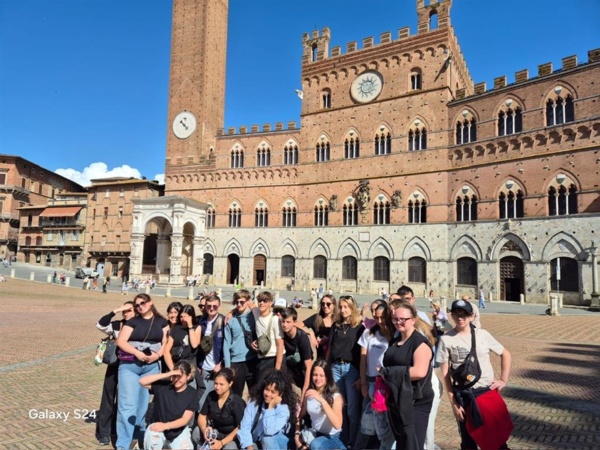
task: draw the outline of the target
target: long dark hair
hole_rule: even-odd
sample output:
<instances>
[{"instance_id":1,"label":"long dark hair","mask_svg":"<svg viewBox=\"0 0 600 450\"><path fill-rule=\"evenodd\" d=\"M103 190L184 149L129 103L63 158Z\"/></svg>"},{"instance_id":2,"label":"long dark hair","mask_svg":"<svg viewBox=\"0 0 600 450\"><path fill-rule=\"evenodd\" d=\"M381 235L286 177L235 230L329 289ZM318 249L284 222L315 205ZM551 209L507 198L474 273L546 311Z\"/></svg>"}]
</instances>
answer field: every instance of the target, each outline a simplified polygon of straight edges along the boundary
<instances>
[{"instance_id":1,"label":"long dark hair","mask_svg":"<svg viewBox=\"0 0 600 450\"><path fill-rule=\"evenodd\" d=\"M249 396L250 400L255 401L259 408L261 408L264 402L264 388L273 384L275 388L279 393L282 399L281 403L287 405L290 411L290 422L294 424L299 400L298 395L293 392L291 380L287 372L279 370L272 369L267 371L262 380L253 387Z\"/></svg>"},{"instance_id":2,"label":"long dark hair","mask_svg":"<svg viewBox=\"0 0 600 450\"><path fill-rule=\"evenodd\" d=\"M332 302L331 314L330 318L334 324L337 311L337 303L335 297L332 295L326 294L321 299L320 303L322 303L324 299L328 299ZM319 311L316 318L314 326L316 331L323 325L323 320L325 317L322 306L320 306Z\"/></svg>"},{"instance_id":3,"label":"long dark hair","mask_svg":"<svg viewBox=\"0 0 600 450\"><path fill-rule=\"evenodd\" d=\"M181 314L184 313L188 314L192 319L192 327L195 327L197 324L197 320L194 306L190 304L185 304L187 305L182 306L179 312L178 317L178 324L181 324Z\"/></svg>"},{"instance_id":4,"label":"long dark hair","mask_svg":"<svg viewBox=\"0 0 600 450\"><path fill-rule=\"evenodd\" d=\"M332 407L334 399L334 394L339 392L336 384L333 377L331 368L330 364L323 359L316 360L311 369L310 378L310 388L317 390L312 379L315 368L320 367L324 372L326 380L325 386L321 394L326 401Z\"/></svg>"},{"instance_id":5,"label":"long dark hair","mask_svg":"<svg viewBox=\"0 0 600 450\"><path fill-rule=\"evenodd\" d=\"M370 307L372 312L373 309L382 311L382 319L385 325L383 330L379 324L377 324L370 329L371 334L375 334L378 330L381 335L390 340L393 336L395 328L392 321L390 308L388 304L383 300L379 299L374 301L373 301Z\"/></svg>"},{"instance_id":6,"label":"long dark hair","mask_svg":"<svg viewBox=\"0 0 600 450\"><path fill-rule=\"evenodd\" d=\"M161 314L159 312L156 308L154 304L150 295L144 293L140 293L135 296L133 300L134 306L135 308L135 303L137 299L142 299L147 302L152 302L151 309L153 315L164 319L164 316Z\"/></svg>"}]
</instances>

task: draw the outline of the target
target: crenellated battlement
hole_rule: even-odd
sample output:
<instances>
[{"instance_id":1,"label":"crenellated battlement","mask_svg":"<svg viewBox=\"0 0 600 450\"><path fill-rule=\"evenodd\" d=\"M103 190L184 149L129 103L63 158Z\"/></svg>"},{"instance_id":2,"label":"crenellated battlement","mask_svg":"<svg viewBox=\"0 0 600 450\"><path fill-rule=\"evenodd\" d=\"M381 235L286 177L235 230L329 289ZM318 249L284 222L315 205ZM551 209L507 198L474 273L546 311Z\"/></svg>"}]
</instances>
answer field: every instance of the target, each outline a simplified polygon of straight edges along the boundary
<instances>
[{"instance_id":1,"label":"crenellated battlement","mask_svg":"<svg viewBox=\"0 0 600 450\"><path fill-rule=\"evenodd\" d=\"M286 124L288 128L284 128L284 122L276 122L273 127L272 124L263 124L261 129L260 125L254 124L249 127L245 125L242 125L237 128L235 127L228 127L225 131L224 127L217 130L217 137L240 135L248 135L270 133L288 131L294 131L299 129L295 121L290 121Z\"/></svg>"},{"instance_id":2,"label":"crenellated battlement","mask_svg":"<svg viewBox=\"0 0 600 450\"><path fill-rule=\"evenodd\" d=\"M468 95L464 88L458 89L456 93L456 100L458 101L485 94L490 94L509 86L514 87L517 85L563 73L567 71L593 63L600 62L600 48L588 50L588 61L578 65L578 60L577 55L572 55L562 58L562 66L554 71L552 62L543 63L538 65L537 76L529 78L529 69L525 69L515 72L513 83L508 83L506 74L494 78L493 83L493 88L487 90L487 82L482 82L474 84L474 94Z\"/></svg>"}]
</instances>

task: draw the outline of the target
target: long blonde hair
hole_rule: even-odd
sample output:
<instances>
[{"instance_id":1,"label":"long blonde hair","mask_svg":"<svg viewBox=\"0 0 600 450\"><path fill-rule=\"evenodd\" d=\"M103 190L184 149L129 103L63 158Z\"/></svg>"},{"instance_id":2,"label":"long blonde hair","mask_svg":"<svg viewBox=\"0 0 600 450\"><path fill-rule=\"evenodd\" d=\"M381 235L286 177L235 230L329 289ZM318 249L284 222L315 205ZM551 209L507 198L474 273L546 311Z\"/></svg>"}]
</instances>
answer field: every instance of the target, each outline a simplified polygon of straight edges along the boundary
<instances>
[{"instance_id":1,"label":"long blonde hair","mask_svg":"<svg viewBox=\"0 0 600 450\"><path fill-rule=\"evenodd\" d=\"M352 296L341 296L339 299L339 304L337 310L337 314L335 318L335 322L338 327L342 326L344 320L341 315L340 310L342 301L346 303L350 309L351 312L348 324L353 328L359 325L361 321L356 302Z\"/></svg>"}]
</instances>

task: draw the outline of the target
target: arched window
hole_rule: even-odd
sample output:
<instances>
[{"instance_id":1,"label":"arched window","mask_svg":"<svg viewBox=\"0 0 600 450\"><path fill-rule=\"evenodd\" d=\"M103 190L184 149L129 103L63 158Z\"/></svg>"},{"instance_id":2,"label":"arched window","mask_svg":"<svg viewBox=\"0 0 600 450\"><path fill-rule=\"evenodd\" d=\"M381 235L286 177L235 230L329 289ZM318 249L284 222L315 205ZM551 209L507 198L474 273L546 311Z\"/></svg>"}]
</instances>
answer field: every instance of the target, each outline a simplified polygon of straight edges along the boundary
<instances>
[{"instance_id":1,"label":"arched window","mask_svg":"<svg viewBox=\"0 0 600 450\"><path fill-rule=\"evenodd\" d=\"M512 180L507 180L499 194L499 218L503 219L520 218L524 217L524 201L523 203L524 196L522 191L518 185Z\"/></svg>"},{"instance_id":2,"label":"arched window","mask_svg":"<svg viewBox=\"0 0 600 450\"><path fill-rule=\"evenodd\" d=\"M579 265L576 259L565 257L551 259L551 290L556 291L579 292ZM558 275L557 267L560 267L560 276L556 276Z\"/></svg>"},{"instance_id":3,"label":"arched window","mask_svg":"<svg viewBox=\"0 0 600 450\"><path fill-rule=\"evenodd\" d=\"M521 132L522 130L522 115L521 108L518 106L512 108L514 101L510 99L505 102L506 107L498 113L498 121L497 125L498 129L498 136L503 136Z\"/></svg>"},{"instance_id":4,"label":"arched window","mask_svg":"<svg viewBox=\"0 0 600 450\"><path fill-rule=\"evenodd\" d=\"M459 145L474 142L477 140L477 125L476 120L472 113L465 109L462 113L463 118L458 120L456 126L456 144Z\"/></svg>"},{"instance_id":5,"label":"arched window","mask_svg":"<svg viewBox=\"0 0 600 450\"><path fill-rule=\"evenodd\" d=\"M425 200L420 192L416 192L411 196L413 197L408 203L408 223L426 223L427 219L427 204Z\"/></svg>"},{"instance_id":6,"label":"arched window","mask_svg":"<svg viewBox=\"0 0 600 450\"><path fill-rule=\"evenodd\" d=\"M284 148L284 165L294 165L298 164L298 147L294 141L289 141Z\"/></svg>"},{"instance_id":7,"label":"arched window","mask_svg":"<svg viewBox=\"0 0 600 450\"><path fill-rule=\"evenodd\" d=\"M423 150L427 148L427 134L426 129L422 128L423 129L409 130L408 139L408 150L410 151Z\"/></svg>"},{"instance_id":8,"label":"arched window","mask_svg":"<svg viewBox=\"0 0 600 450\"><path fill-rule=\"evenodd\" d=\"M438 28L438 15L436 10L432 10L430 13L429 22L429 29L430 31L439 29Z\"/></svg>"},{"instance_id":9,"label":"arched window","mask_svg":"<svg viewBox=\"0 0 600 450\"><path fill-rule=\"evenodd\" d=\"M209 253L205 253L204 255L203 270L203 274L213 274L214 268L214 257L213 255Z\"/></svg>"},{"instance_id":10,"label":"arched window","mask_svg":"<svg viewBox=\"0 0 600 450\"><path fill-rule=\"evenodd\" d=\"M326 257L318 255L314 257L313 262L313 278L318 279L327 279L327 261Z\"/></svg>"},{"instance_id":11,"label":"arched window","mask_svg":"<svg viewBox=\"0 0 600 450\"><path fill-rule=\"evenodd\" d=\"M328 205L323 203L324 204L319 204L315 205L314 210L314 226L328 226L328 209L329 211Z\"/></svg>"},{"instance_id":12,"label":"arched window","mask_svg":"<svg viewBox=\"0 0 600 450\"><path fill-rule=\"evenodd\" d=\"M374 145L375 155L385 155L391 153L392 145L391 133L386 127L382 125L379 129L374 138Z\"/></svg>"},{"instance_id":13,"label":"arched window","mask_svg":"<svg viewBox=\"0 0 600 450\"><path fill-rule=\"evenodd\" d=\"M42 246L42 238L41 236L37 236L36 239L36 244L34 245L38 246Z\"/></svg>"},{"instance_id":14,"label":"arched window","mask_svg":"<svg viewBox=\"0 0 600 450\"><path fill-rule=\"evenodd\" d=\"M565 215L577 214L577 189L574 184L571 184L568 189L563 184L557 187L551 186L548 191L548 198L549 214L550 216Z\"/></svg>"},{"instance_id":15,"label":"arched window","mask_svg":"<svg viewBox=\"0 0 600 450\"><path fill-rule=\"evenodd\" d=\"M422 73L421 69L416 68L411 71L410 76L410 90L418 90L422 89Z\"/></svg>"},{"instance_id":16,"label":"arched window","mask_svg":"<svg viewBox=\"0 0 600 450\"><path fill-rule=\"evenodd\" d=\"M342 209L343 217L343 225L347 226L351 226L358 225L358 206L357 202L348 202L343 205L343 211Z\"/></svg>"},{"instance_id":17,"label":"arched window","mask_svg":"<svg viewBox=\"0 0 600 450\"><path fill-rule=\"evenodd\" d=\"M459 195L456 199L456 218L457 222L470 221L477 220L477 197L472 192L471 188L467 186L463 186L462 191L463 196Z\"/></svg>"},{"instance_id":18,"label":"arched window","mask_svg":"<svg viewBox=\"0 0 600 450\"><path fill-rule=\"evenodd\" d=\"M263 205L260 205L255 208L255 227L268 227L268 216L269 212L267 207Z\"/></svg>"},{"instance_id":19,"label":"arched window","mask_svg":"<svg viewBox=\"0 0 600 450\"><path fill-rule=\"evenodd\" d=\"M292 206L288 206L283 208L282 213L282 221L283 227L295 227L296 225L296 207Z\"/></svg>"},{"instance_id":20,"label":"arched window","mask_svg":"<svg viewBox=\"0 0 600 450\"><path fill-rule=\"evenodd\" d=\"M241 227L241 218L242 214L241 210L237 205L233 205L229 210L229 227L237 228L235 227Z\"/></svg>"},{"instance_id":21,"label":"arched window","mask_svg":"<svg viewBox=\"0 0 600 450\"><path fill-rule=\"evenodd\" d=\"M318 58L318 47L316 43L312 45L311 54L312 62L316 62Z\"/></svg>"},{"instance_id":22,"label":"arched window","mask_svg":"<svg viewBox=\"0 0 600 450\"><path fill-rule=\"evenodd\" d=\"M388 258L381 256L374 258L373 263L373 281L390 281L390 262Z\"/></svg>"},{"instance_id":23,"label":"arched window","mask_svg":"<svg viewBox=\"0 0 600 450\"><path fill-rule=\"evenodd\" d=\"M209 228L214 228L215 226L216 213L214 208L211 204L207 209L206 216L206 227Z\"/></svg>"},{"instance_id":24,"label":"arched window","mask_svg":"<svg viewBox=\"0 0 600 450\"><path fill-rule=\"evenodd\" d=\"M409 265L408 276L409 282L418 283L427 283L426 272L426 262L424 258L418 257L413 257L408 260Z\"/></svg>"},{"instance_id":25,"label":"arched window","mask_svg":"<svg viewBox=\"0 0 600 450\"><path fill-rule=\"evenodd\" d=\"M262 167L270 166L271 160L270 162L271 154L270 148L263 143L261 147L257 151L257 166Z\"/></svg>"},{"instance_id":26,"label":"arched window","mask_svg":"<svg viewBox=\"0 0 600 450\"><path fill-rule=\"evenodd\" d=\"M457 260L457 284L462 285L477 286L477 262L474 258L464 257Z\"/></svg>"},{"instance_id":27,"label":"arched window","mask_svg":"<svg viewBox=\"0 0 600 450\"><path fill-rule=\"evenodd\" d=\"M324 89L322 92L321 96L322 102L322 107L323 109L327 109L331 108L331 90L329 89Z\"/></svg>"},{"instance_id":28,"label":"arched window","mask_svg":"<svg viewBox=\"0 0 600 450\"><path fill-rule=\"evenodd\" d=\"M321 136L320 141L316 145L316 162L324 162L330 160L330 144L328 140L323 136Z\"/></svg>"},{"instance_id":29,"label":"arched window","mask_svg":"<svg viewBox=\"0 0 600 450\"><path fill-rule=\"evenodd\" d=\"M27 246L31 246L31 244L32 240L30 236L27 236L25 239L25 245Z\"/></svg>"},{"instance_id":30,"label":"arched window","mask_svg":"<svg viewBox=\"0 0 600 450\"><path fill-rule=\"evenodd\" d=\"M383 225L390 224L390 214L391 206L389 201L382 196L381 200L375 201L373 205L373 223L376 225Z\"/></svg>"},{"instance_id":31,"label":"arched window","mask_svg":"<svg viewBox=\"0 0 600 450\"><path fill-rule=\"evenodd\" d=\"M295 277L295 259L292 255L286 255L282 257L281 266L281 276L284 277Z\"/></svg>"},{"instance_id":32,"label":"arched window","mask_svg":"<svg viewBox=\"0 0 600 450\"><path fill-rule=\"evenodd\" d=\"M360 157L360 142L359 138L354 131L350 131L346 137L344 143L344 155L345 159L352 159Z\"/></svg>"},{"instance_id":33,"label":"arched window","mask_svg":"<svg viewBox=\"0 0 600 450\"><path fill-rule=\"evenodd\" d=\"M342 279L347 280L357 280L357 259L352 256L345 256L342 260Z\"/></svg>"},{"instance_id":34,"label":"arched window","mask_svg":"<svg viewBox=\"0 0 600 450\"><path fill-rule=\"evenodd\" d=\"M231 168L243 168L244 166L244 153L242 149L236 148L231 151Z\"/></svg>"},{"instance_id":35,"label":"arched window","mask_svg":"<svg viewBox=\"0 0 600 450\"><path fill-rule=\"evenodd\" d=\"M571 94L563 92L563 88L559 86L554 89L554 94L546 101L546 122L547 126L552 126L575 121L574 120L574 107L573 98Z\"/></svg>"}]
</instances>

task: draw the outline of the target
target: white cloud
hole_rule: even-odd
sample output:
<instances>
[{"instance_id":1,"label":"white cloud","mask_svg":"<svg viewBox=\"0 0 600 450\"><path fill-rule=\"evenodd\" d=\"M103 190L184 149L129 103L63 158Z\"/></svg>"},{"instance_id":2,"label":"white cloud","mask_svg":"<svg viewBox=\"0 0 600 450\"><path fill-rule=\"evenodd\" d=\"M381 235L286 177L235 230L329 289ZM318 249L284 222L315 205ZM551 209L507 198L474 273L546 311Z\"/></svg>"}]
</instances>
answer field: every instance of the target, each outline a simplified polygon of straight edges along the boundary
<instances>
[{"instance_id":1,"label":"white cloud","mask_svg":"<svg viewBox=\"0 0 600 450\"><path fill-rule=\"evenodd\" d=\"M71 168L65 169L60 168L55 171L56 173L81 185L86 187L91 185L91 180L96 179L116 177L127 177L142 178L140 171L127 165L113 168L109 170L107 164L103 162L94 162L80 172L80 171ZM164 184L164 174L158 174L153 178L161 184Z\"/></svg>"}]
</instances>

